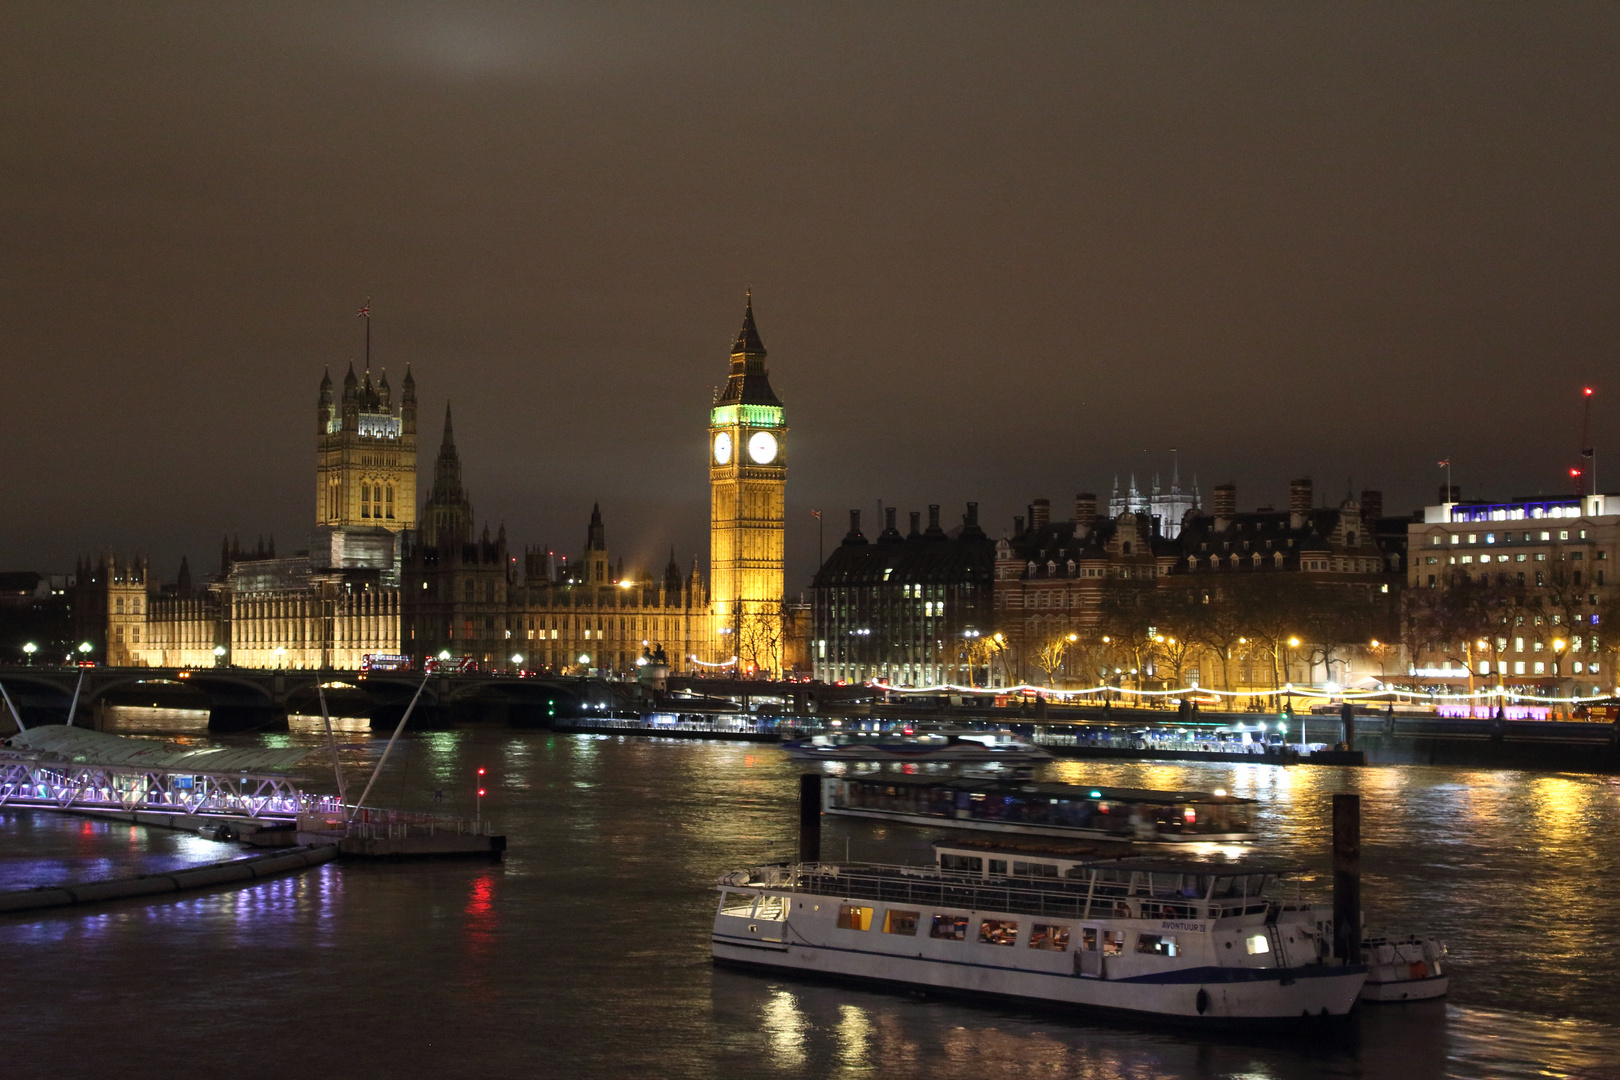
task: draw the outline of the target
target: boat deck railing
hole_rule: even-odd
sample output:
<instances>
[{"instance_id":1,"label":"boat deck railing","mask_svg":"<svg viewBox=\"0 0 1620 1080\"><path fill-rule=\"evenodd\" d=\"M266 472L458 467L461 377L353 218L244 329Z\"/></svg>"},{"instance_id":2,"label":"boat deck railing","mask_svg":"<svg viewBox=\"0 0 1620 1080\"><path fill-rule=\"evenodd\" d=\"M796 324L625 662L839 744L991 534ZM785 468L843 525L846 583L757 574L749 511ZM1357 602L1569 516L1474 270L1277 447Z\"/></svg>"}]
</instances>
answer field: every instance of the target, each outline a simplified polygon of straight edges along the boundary
<instances>
[{"instance_id":1,"label":"boat deck railing","mask_svg":"<svg viewBox=\"0 0 1620 1080\"><path fill-rule=\"evenodd\" d=\"M1193 918L1265 912L1269 901L1259 897L1211 901L1180 896L1132 894L1128 884L1089 878L1045 879L986 878L879 864L847 866L806 864L796 867L770 867L749 881L751 887L898 904L1087 919L1114 918Z\"/></svg>"}]
</instances>

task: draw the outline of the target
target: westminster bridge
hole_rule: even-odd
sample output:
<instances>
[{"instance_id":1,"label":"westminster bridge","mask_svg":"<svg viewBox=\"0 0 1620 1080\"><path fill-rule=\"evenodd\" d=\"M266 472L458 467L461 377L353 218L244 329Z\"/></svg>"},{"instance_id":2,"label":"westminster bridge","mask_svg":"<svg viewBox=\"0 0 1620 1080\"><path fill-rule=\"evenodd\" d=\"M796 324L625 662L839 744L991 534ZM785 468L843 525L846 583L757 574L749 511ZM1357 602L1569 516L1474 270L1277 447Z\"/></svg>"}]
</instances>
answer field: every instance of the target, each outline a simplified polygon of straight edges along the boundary
<instances>
[{"instance_id":1,"label":"westminster bridge","mask_svg":"<svg viewBox=\"0 0 1620 1080\"><path fill-rule=\"evenodd\" d=\"M393 726L420 691L411 720L411 727L443 727L466 719L497 719L520 724L545 725L555 720L638 708L639 686L596 679L488 673L420 673L296 669L0 666L0 683L12 708L0 707L0 732L15 730L14 708L25 726L63 723L72 710L76 723L91 726L98 704L155 705L208 711L209 730L219 732L285 730L289 714L320 715L322 690L334 715L369 717L373 727Z\"/></svg>"}]
</instances>

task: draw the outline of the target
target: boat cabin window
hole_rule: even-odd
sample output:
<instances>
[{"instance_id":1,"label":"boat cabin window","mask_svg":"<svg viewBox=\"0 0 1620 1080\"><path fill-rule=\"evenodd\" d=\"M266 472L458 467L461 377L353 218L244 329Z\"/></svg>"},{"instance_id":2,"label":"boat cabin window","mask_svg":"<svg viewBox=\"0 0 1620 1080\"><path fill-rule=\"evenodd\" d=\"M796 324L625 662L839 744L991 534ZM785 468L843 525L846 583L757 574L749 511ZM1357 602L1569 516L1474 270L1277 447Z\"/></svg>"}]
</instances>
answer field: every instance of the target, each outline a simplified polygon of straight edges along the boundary
<instances>
[{"instance_id":1,"label":"boat cabin window","mask_svg":"<svg viewBox=\"0 0 1620 1080\"><path fill-rule=\"evenodd\" d=\"M1067 952L1069 947L1070 927L1066 925L1034 923L1029 940L1029 948L1051 951ZM1090 930L1093 937L1091 949L1095 951L1095 930Z\"/></svg>"},{"instance_id":2,"label":"boat cabin window","mask_svg":"<svg viewBox=\"0 0 1620 1080\"><path fill-rule=\"evenodd\" d=\"M751 915L756 897L755 893L733 892L728 891L723 894L720 909L720 914L729 916L746 918Z\"/></svg>"},{"instance_id":3,"label":"boat cabin window","mask_svg":"<svg viewBox=\"0 0 1620 1080\"><path fill-rule=\"evenodd\" d=\"M960 941L965 939L966 929L968 921L967 916L949 915L935 915L932 922L931 937L936 939L953 940Z\"/></svg>"},{"instance_id":4,"label":"boat cabin window","mask_svg":"<svg viewBox=\"0 0 1620 1080\"><path fill-rule=\"evenodd\" d=\"M1018 921L989 919L981 920L979 942L987 944L1010 947L1014 945L1018 928Z\"/></svg>"},{"instance_id":5,"label":"boat cabin window","mask_svg":"<svg viewBox=\"0 0 1620 1080\"><path fill-rule=\"evenodd\" d=\"M1097 951L1098 947L1099 933L1098 929L1094 927L1083 927L1082 932L1081 950L1088 952L1092 952Z\"/></svg>"},{"instance_id":6,"label":"boat cabin window","mask_svg":"<svg viewBox=\"0 0 1620 1080\"><path fill-rule=\"evenodd\" d=\"M981 857L946 854L940 854L940 865L942 870L979 875L983 873L984 861Z\"/></svg>"},{"instance_id":7,"label":"boat cabin window","mask_svg":"<svg viewBox=\"0 0 1620 1080\"><path fill-rule=\"evenodd\" d=\"M1124 952L1125 932L1117 930L1104 930L1102 934L1102 952L1106 955L1122 955Z\"/></svg>"},{"instance_id":8,"label":"boat cabin window","mask_svg":"<svg viewBox=\"0 0 1620 1080\"><path fill-rule=\"evenodd\" d=\"M1210 894L1211 898L1220 898L1239 897L1243 895L1240 879L1228 876L1216 876L1214 883L1213 890Z\"/></svg>"},{"instance_id":9,"label":"boat cabin window","mask_svg":"<svg viewBox=\"0 0 1620 1080\"><path fill-rule=\"evenodd\" d=\"M889 909L886 913L883 928L885 933L909 936L915 936L920 912L894 909Z\"/></svg>"},{"instance_id":10,"label":"boat cabin window","mask_svg":"<svg viewBox=\"0 0 1620 1080\"><path fill-rule=\"evenodd\" d=\"M1007 871L1008 861L1004 859L990 859L988 872L990 876L1007 876Z\"/></svg>"},{"instance_id":11,"label":"boat cabin window","mask_svg":"<svg viewBox=\"0 0 1620 1080\"><path fill-rule=\"evenodd\" d=\"M1053 863L1043 863L1014 861L1013 866L1014 876L1047 877L1057 878L1057 866Z\"/></svg>"},{"instance_id":12,"label":"boat cabin window","mask_svg":"<svg viewBox=\"0 0 1620 1080\"><path fill-rule=\"evenodd\" d=\"M785 921L787 914L787 902L785 897L761 894L754 917L759 920L780 921Z\"/></svg>"},{"instance_id":13,"label":"boat cabin window","mask_svg":"<svg viewBox=\"0 0 1620 1080\"><path fill-rule=\"evenodd\" d=\"M1138 935L1136 952L1144 954L1159 955L1172 957L1178 955L1177 940L1175 936L1143 933Z\"/></svg>"},{"instance_id":14,"label":"boat cabin window","mask_svg":"<svg viewBox=\"0 0 1620 1080\"><path fill-rule=\"evenodd\" d=\"M1256 934L1249 937L1245 942L1246 952L1250 955L1262 955L1270 952L1270 946L1265 934Z\"/></svg>"},{"instance_id":15,"label":"boat cabin window","mask_svg":"<svg viewBox=\"0 0 1620 1080\"><path fill-rule=\"evenodd\" d=\"M842 929L865 931L870 930L874 908L869 907L845 904L840 906L837 926Z\"/></svg>"}]
</instances>

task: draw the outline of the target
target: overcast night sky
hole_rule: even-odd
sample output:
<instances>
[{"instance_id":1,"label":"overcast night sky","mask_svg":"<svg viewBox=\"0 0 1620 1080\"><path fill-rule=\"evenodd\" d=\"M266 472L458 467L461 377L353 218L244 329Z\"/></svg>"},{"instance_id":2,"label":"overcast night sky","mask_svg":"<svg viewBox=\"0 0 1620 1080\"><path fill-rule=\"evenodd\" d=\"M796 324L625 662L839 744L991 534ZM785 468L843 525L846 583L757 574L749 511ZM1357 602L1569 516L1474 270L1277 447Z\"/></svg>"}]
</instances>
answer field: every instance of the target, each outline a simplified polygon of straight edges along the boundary
<instances>
[{"instance_id":1,"label":"overcast night sky","mask_svg":"<svg viewBox=\"0 0 1620 1080\"><path fill-rule=\"evenodd\" d=\"M375 362L397 380L411 362L422 395L421 486L425 494L447 397L478 518L507 525L512 541L579 550L592 501L603 503L610 547L631 561L707 555L706 410L752 285L775 387L788 408L789 589L801 589L814 563L816 507L835 543L850 507L943 505L949 523L975 498L994 536L1042 494L1064 515L1077 489L1106 495L1114 474L1168 472L1171 446L1204 487L1235 480L1242 508L1285 501L1288 477L1309 473L1335 502L1347 484L1383 488L1391 513L1433 501L1446 456L1466 497L1565 492L1577 449L1581 384L1595 383L1599 481L1620 491L1620 5L1598 4L350 4L74 4L53 0L0 11L0 345L4 495L0 569L69 570L77 553L144 550L170 576L183 552L209 571L223 531L300 548L314 521L315 392L325 364L337 379L364 348L358 306L372 300Z\"/></svg>"}]
</instances>

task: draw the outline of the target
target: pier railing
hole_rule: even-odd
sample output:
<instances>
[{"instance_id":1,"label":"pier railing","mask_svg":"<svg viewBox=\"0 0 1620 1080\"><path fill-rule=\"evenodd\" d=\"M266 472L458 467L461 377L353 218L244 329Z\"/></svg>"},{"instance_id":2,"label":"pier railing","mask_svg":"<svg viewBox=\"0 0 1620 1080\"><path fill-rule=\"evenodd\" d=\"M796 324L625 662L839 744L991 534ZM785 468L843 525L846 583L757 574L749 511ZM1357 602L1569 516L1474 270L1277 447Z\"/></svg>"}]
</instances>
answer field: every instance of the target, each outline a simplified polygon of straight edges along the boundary
<instances>
[{"instance_id":1,"label":"pier railing","mask_svg":"<svg viewBox=\"0 0 1620 1080\"><path fill-rule=\"evenodd\" d=\"M454 835L475 836L496 836L491 820L482 818L474 819L417 812L363 809L351 820L348 816L350 808L342 808L335 812L324 810L301 814L298 819L299 832L326 833L368 839L403 839Z\"/></svg>"}]
</instances>

